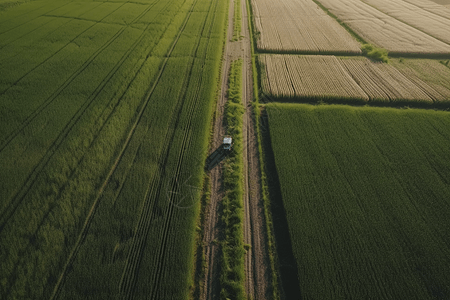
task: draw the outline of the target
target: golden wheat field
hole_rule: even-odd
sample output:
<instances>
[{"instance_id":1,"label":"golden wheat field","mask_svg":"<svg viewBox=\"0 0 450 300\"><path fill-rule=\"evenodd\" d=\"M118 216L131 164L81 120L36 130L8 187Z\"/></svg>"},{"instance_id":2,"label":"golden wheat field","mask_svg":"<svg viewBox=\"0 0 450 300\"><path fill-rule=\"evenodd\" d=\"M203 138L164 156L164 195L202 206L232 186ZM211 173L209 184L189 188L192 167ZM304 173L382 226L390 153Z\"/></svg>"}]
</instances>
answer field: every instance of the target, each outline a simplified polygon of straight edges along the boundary
<instances>
[{"instance_id":1,"label":"golden wheat field","mask_svg":"<svg viewBox=\"0 0 450 300\"><path fill-rule=\"evenodd\" d=\"M359 0L320 0L320 3L328 9L333 14L342 21L366 41L388 50L392 54L400 55L405 54L450 54L450 45L443 42L414 27L407 24Z\"/></svg>"},{"instance_id":2,"label":"golden wheat field","mask_svg":"<svg viewBox=\"0 0 450 300\"><path fill-rule=\"evenodd\" d=\"M362 1L392 17L424 32L435 38L448 44L450 43L450 16L448 17L442 16L433 12L428 11L416 5L400 0L364 0Z\"/></svg>"},{"instance_id":3,"label":"golden wheat field","mask_svg":"<svg viewBox=\"0 0 450 300\"><path fill-rule=\"evenodd\" d=\"M262 68L262 90L268 97L303 100L320 99L334 101L338 99L345 99L351 102L403 103L408 102L415 104L431 104L444 102L450 100L450 90L448 86L450 81L450 69L436 61L430 60L405 60L397 61L396 66L390 64L376 63L364 57L344 57L338 58L334 56L316 55L301 56L297 55L276 55L266 54L259 57Z\"/></svg>"},{"instance_id":4,"label":"golden wheat field","mask_svg":"<svg viewBox=\"0 0 450 300\"><path fill-rule=\"evenodd\" d=\"M289 0L252 0L252 5L254 12L256 29L259 33L257 44L258 49L262 51L275 52L327 53L347 53L360 54L361 52L359 43L335 20L329 16L312 1L308 0L291 1Z\"/></svg>"}]
</instances>

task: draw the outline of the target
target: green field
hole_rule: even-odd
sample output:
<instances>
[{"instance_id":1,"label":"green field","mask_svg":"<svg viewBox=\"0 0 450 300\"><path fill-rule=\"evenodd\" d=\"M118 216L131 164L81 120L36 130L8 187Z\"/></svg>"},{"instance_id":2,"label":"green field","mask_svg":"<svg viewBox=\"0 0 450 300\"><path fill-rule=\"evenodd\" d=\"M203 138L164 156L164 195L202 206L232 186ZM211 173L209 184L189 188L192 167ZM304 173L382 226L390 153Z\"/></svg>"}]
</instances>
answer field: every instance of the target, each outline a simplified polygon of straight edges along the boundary
<instances>
[{"instance_id":1,"label":"green field","mask_svg":"<svg viewBox=\"0 0 450 300\"><path fill-rule=\"evenodd\" d=\"M450 116L448 112L430 110L377 108L362 107L358 108L334 105L321 105L271 104L267 106L270 140L276 166L283 203L289 228L293 252L297 265L301 299L450 299L450 235Z\"/></svg>"},{"instance_id":2,"label":"green field","mask_svg":"<svg viewBox=\"0 0 450 300\"><path fill-rule=\"evenodd\" d=\"M0 270L0 299L39 299L52 297L62 299L188 298L192 281L194 229L200 206L199 202L213 105L216 97L228 5L227 1L187 0L120 2L38 1L0 2Z\"/></svg>"}]
</instances>

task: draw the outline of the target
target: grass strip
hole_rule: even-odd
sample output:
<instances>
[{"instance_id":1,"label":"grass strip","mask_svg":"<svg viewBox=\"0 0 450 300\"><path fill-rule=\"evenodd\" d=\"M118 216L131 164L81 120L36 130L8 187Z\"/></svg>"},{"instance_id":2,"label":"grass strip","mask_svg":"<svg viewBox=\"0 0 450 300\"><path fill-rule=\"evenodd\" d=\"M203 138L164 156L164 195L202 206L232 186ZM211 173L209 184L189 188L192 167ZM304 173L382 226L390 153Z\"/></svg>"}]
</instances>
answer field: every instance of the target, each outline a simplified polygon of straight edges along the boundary
<instances>
[{"instance_id":1,"label":"grass strip","mask_svg":"<svg viewBox=\"0 0 450 300\"><path fill-rule=\"evenodd\" d=\"M241 7L241 0L235 0L234 3L234 9L233 28L234 26L233 32L233 36L232 41L238 41L241 37L241 24L242 20Z\"/></svg>"},{"instance_id":2,"label":"grass strip","mask_svg":"<svg viewBox=\"0 0 450 300\"><path fill-rule=\"evenodd\" d=\"M243 135L242 131L243 123L243 116L245 112L242 102L242 60L240 59L235 61L231 64L228 94L228 99L225 110L225 121L227 125L227 134L233 136L233 147L223 167L223 183L225 194L222 200L222 215L221 219L224 231L224 239L221 246L221 275L220 277L221 289L220 295L221 299L245 299L245 289L244 282L245 278L244 267L244 254L245 256L243 229L244 211L243 206L244 184L243 169L244 171L243 158Z\"/></svg>"}]
</instances>

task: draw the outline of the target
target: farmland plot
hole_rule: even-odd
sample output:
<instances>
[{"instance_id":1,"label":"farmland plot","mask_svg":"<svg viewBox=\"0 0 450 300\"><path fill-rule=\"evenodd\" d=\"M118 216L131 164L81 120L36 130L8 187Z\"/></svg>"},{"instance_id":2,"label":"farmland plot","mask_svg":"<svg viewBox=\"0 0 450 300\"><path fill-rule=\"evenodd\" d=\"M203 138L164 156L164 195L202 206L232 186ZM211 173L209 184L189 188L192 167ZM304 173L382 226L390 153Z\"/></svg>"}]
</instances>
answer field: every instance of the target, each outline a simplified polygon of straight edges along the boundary
<instances>
[{"instance_id":1,"label":"farmland plot","mask_svg":"<svg viewBox=\"0 0 450 300\"><path fill-rule=\"evenodd\" d=\"M321 98L325 99L332 98L354 99L356 101L368 101L369 99L364 92L341 66L338 59L334 56L304 56L282 55L260 55L260 60L265 68L265 73L263 83L263 91L278 98L303 98L308 99Z\"/></svg>"},{"instance_id":2,"label":"farmland plot","mask_svg":"<svg viewBox=\"0 0 450 300\"><path fill-rule=\"evenodd\" d=\"M414 54L427 55L450 55L450 45L443 42L386 14L367 4L358 0L320 0L319 2L338 18L350 27L351 29L368 42L388 50L390 54L401 55L410 55Z\"/></svg>"},{"instance_id":3,"label":"farmland plot","mask_svg":"<svg viewBox=\"0 0 450 300\"><path fill-rule=\"evenodd\" d=\"M446 18L434 13L428 11L402 0L389 1L385 0L364 0L362 1L390 16L424 32L450 45L450 16Z\"/></svg>"},{"instance_id":4,"label":"farmland plot","mask_svg":"<svg viewBox=\"0 0 450 300\"><path fill-rule=\"evenodd\" d=\"M427 11L443 17L449 19L450 17L450 1L446 0L437 0L433 1L427 0L403 0L406 2L421 8Z\"/></svg>"},{"instance_id":5,"label":"farmland plot","mask_svg":"<svg viewBox=\"0 0 450 300\"><path fill-rule=\"evenodd\" d=\"M10 15L34 16L17 23L0 34L11 38L0 50L14 58L13 62L1 59L0 125L0 257L1 281L0 299L37 299L50 297L56 284L61 284L55 295L68 299L84 298L87 292L94 297L121 298L132 297L135 286L142 293L158 298L183 298L188 292L194 224L198 209L195 202L202 173L203 149L206 143L223 39L226 5L217 1L188 1L172 0L135 3L97 3L107 11L96 16L82 8L84 2L44 2L36 1L23 4L2 14L6 19ZM177 182L193 197L167 199L169 191L180 192ZM77 16L74 9L61 10L66 5L71 7L77 3L80 9ZM23 37L14 38L9 32L20 29ZM37 2L42 5L38 15L26 10L36 8ZM31 44L28 40L35 30L41 30ZM41 27L34 26L35 22L42 19ZM139 274L140 281L129 274ZM28 48L38 45L33 52Z\"/></svg>"},{"instance_id":6,"label":"farmland plot","mask_svg":"<svg viewBox=\"0 0 450 300\"><path fill-rule=\"evenodd\" d=\"M446 99L450 99L450 70L448 66L449 62L445 62L447 66L440 62L435 60L425 59L392 59L392 65L406 76L414 81L417 85L421 85L420 81L424 81L442 96ZM419 78L418 82L415 78Z\"/></svg>"},{"instance_id":7,"label":"farmland plot","mask_svg":"<svg viewBox=\"0 0 450 300\"><path fill-rule=\"evenodd\" d=\"M271 143L279 179L282 199L286 213L294 255L297 263L301 299L448 299L450 295L450 276L448 269L450 262L450 241L448 233L450 229L450 187L448 179L450 175L450 117L448 112L383 108L332 106L316 106L293 104L267 105Z\"/></svg>"},{"instance_id":8,"label":"farmland plot","mask_svg":"<svg viewBox=\"0 0 450 300\"><path fill-rule=\"evenodd\" d=\"M412 71L405 66L400 71L391 65L372 62L366 58L338 58L334 56L306 56L284 55L260 55L260 61L263 67L262 78L262 90L268 97L281 100L294 101L326 100L331 102L368 103L366 102L397 105L401 104L424 105L447 105L450 98L450 88L447 81L450 74L450 70L443 65L436 61L431 61L430 66L434 66L439 72L430 67L427 72L426 62L421 65L423 75Z\"/></svg>"},{"instance_id":9,"label":"farmland plot","mask_svg":"<svg viewBox=\"0 0 450 300\"><path fill-rule=\"evenodd\" d=\"M265 0L253 0L252 3L256 29L259 33L257 41L257 48L263 52L287 52L310 53L335 53L360 54L361 52L359 43L341 26L334 19L329 16L313 2L308 0L298 0L294 1L286 0L279 0L275 1Z\"/></svg>"}]
</instances>

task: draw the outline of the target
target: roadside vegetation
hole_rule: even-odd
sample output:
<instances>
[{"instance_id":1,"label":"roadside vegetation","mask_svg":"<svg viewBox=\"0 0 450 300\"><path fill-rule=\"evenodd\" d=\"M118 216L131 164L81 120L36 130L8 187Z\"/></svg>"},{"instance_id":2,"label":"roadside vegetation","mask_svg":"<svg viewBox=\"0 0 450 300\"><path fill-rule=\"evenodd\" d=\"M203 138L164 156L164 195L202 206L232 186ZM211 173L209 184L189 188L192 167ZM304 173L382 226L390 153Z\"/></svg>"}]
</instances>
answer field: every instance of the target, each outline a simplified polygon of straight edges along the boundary
<instances>
[{"instance_id":1,"label":"roadside vegetation","mask_svg":"<svg viewBox=\"0 0 450 300\"><path fill-rule=\"evenodd\" d=\"M450 119L447 112L415 109L402 109L340 106L334 105L267 104L267 109L271 142L279 181L281 194L289 227L293 251L298 267L298 281L302 299L369 298L398 299L402 298L443 299L450 297L450 278L446 268L450 263L449 217L450 197L449 179L450 171Z\"/></svg>"},{"instance_id":2,"label":"roadside vegetation","mask_svg":"<svg viewBox=\"0 0 450 300\"><path fill-rule=\"evenodd\" d=\"M224 233L221 245L221 273L220 278L221 288L220 299L246 299L245 290L244 255L245 255L243 230L244 218L243 198L244 196L244 180L243 176L244 172L243 151L243 116L245 112L242 102L242 58L231 63L229 79L228 100L226 104L224 120L226 125L228 135L232 136L233 140L233 146L223 166L223 185L225 193L221 203L221 208L222 212L221 221Z\"/></svg>"},{"instance_id":3,"label":"roadside vegetation","mask_svg":"<svg viewBox=\"0 0 450 300\"><path fill-rule=\"evenodd\" d=\"M234 7L233 30L233 36L232 41L237 41L241 39L241 29L242 19L241 4L241 0L234 0ZM242 0L245 1L247 0Z\"/></svg>"}]
</instances>

